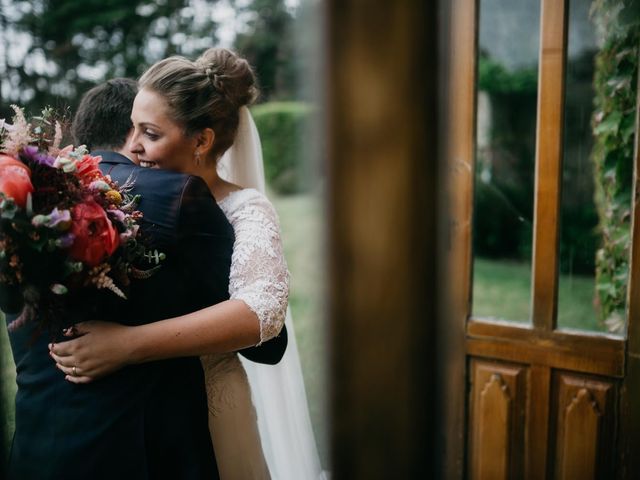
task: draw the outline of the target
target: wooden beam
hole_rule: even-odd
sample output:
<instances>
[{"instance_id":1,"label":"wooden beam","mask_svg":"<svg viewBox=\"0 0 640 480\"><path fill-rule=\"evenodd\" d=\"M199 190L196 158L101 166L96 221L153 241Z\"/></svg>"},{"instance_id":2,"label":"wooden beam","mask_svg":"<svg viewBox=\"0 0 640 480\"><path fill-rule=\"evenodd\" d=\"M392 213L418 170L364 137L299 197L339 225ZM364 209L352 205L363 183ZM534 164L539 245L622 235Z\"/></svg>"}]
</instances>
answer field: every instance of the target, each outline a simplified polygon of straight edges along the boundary
<instances>
[{"instance_id":1,"label":"wooden beam","mask_svg":"<svg viewBox=\"0 0 640 480\"><path fill-rule=\"evenodd\" d=\"M541 37L538 98L534 219L533 269L532 296L532 320L536 329L553 330L556 324L558 277L558 247L560 188L562 175L563 127L568 0L542 0L541 21Z\"/></svg>"},{"instance_id":2,"label":"wooden beam","mask_svg":"<svg viewBox=\"0 0 640 480\"><path fill-rule=\"evenodd\" d=\"M452 7L452 20L450 52L451 64L450 68L448 133L449 137L447 157L447 165L449 177L448 194L452 223L450 228L449 269L449 279L454 297L456 313L462 317L455 320L463 325L470 313L471 304L472 226L475 158L476 86L476 69L477 29L475 0L454 0Z\"/></svg>"},{"instance_id":3,"label":"wooden beam","mask_svg":"<svg viewBox=\"0 0 640 480\"><path fill-rule=\"evenodd\" d=\"M492 321L484 319L472 319L468 322L468 336L476 338L502 338L508 341L529 342L547 347L552 347L564 350L572 350L578 352L582 352L587 356L590 351L593 356L602 355L607 356L613 354L621 356L616 370L623 371L624 363L625 340L617 335L566 329L550 332L533 329L526 324L519 324L514 322L500 321Z\"/></svg>"},{"instance_id":4,"label":"wooden beam","mask_svg":"<svg viewBox=\"0 0 640 480\"><path fill-rule=\"evenodd\" d=\"M624 359L624 342L611 345L605 345L599 344L600 349L590 351L588 347L580 344L586 337L576 338L576 342L565 343L557 341L546 341L533 338L526 338L518 340L504 338L502 335L494 337L468 337L467 342L467 353L472 356L499 359L514 362L547 366L553 368L616 377L622 377L624 373L623 367Z\"/></svg>"},{"instance_id":5,"label":"wooden beam","mask_svg":"<svg viewBox=\"0 0 640 480\"><path fill-rule=\"evenodd\" d=\"M530 369L529 386L529 398L527 407L528 413L528 427L525 440L525 471L527 480L543 480L547 478L548 450L549 439L551 370L548 366L532 365Z\"/></svg>"},{"instance_id":6,"label":"wooden beam","mask_svg":"<svg viewBox=\"0 0 640 480\"><path fill-rule=\"evenodd\" d=\"M375 4L354 0L332 0L328 2L328 67L329 203L327 213L329 225L329 307L332 354L332 471L335 479L406 478L432 478L435 429L436 312L439 299L436 278L437 122L437 2L416 2L405 0Z\"/></svg>"},{"instance_id":7,"label":"wooden beam","mask_svg":"<svg viewBox=\"0 0 640 480\"><path fill-rule=\"evenodd\" d=\"M557 331L549 332L507 322L492 322L471 319L468 324L467 350L469 354L487 357L493 356L497 358L515 362L526 363L581 372L620 377L624 376L625 351L626 341L620 337L569 331Z\"/></svg>"},{"instance_id":8,"label":"wooden beam","mask_svg":"<svg viewBox=\"0 0 640 480\"><path fill-rule=\"evenodd\" d=\"M441 478L463 478L466 466L464 447L466 440L466 391L465 326L471 307L472 227L475 150L476 96L477 0L453 0L447 3L448 15L442 22L448 28L442 56L448 62L446 66L447 89L443 111L448 115L445 121L447 142L445 146L446 176L442 184L446 185L444 204L449 210L449 224L444 227L447 231L446 272L445 287L446 310L441 317L439 366L442 370L438 387L441 406L439 410L441 447L439 471Z\"/></svg>"},{"instance_id":9,"label":"wooden beam","mask_svg":"<svg viewBox=\"0 0 640 480\"><path fill-rule=\"evenodd\" d=\"M630 275L627 296L627 330L628 344L626 372L626 376L621 393L620 417L626 420L620 425L621 429L620 456L618 477L626 479L635 478L640 470L640 457L637 453L640 449L640 410L638 406L640 402L640 75L637 75L638 87L638 96L636 102L634 165L634 186L632 212L632 225L631 229L633 241L630 257Z\"/></svg>"}]
</instances>

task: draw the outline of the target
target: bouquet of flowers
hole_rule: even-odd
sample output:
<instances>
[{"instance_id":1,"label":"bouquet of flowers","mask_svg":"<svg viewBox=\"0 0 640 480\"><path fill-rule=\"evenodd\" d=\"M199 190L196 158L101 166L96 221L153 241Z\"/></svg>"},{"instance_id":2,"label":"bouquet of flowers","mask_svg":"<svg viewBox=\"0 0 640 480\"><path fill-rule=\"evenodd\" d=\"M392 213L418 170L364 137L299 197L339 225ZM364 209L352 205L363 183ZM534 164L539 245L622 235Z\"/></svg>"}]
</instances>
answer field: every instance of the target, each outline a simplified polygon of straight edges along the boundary
<instances>
[{"instance_id":1,"label":"bouquet of flowers","mask_svg":"<svg viewBox=\"0 0 640 480\"><path fill-rule=\"evenodd\" d=\"M23 312L8 326L14 330L35 317L43 327L54 328L69 324L67 316L78 315L78 299L87 297L87 289L102 290L124 300L131 278L145 278L159 267L157 260L164 257L156 252L149 254L140 238L139 221L143 215L135 209L138 199L130 194L132 183L119 186L97 168L101 158L89 155L84 146L60 148L62 130L58 122L53 122L53 110L45 109L40 117L33 117L30 124L20 108L12 106L15 112L14 125L0 124L0 288L12 288L21 292ZM154 257L157 264L145 270L141 261ZM95 305L95 300L83 302Z\"/></svg>"}]
</instances>

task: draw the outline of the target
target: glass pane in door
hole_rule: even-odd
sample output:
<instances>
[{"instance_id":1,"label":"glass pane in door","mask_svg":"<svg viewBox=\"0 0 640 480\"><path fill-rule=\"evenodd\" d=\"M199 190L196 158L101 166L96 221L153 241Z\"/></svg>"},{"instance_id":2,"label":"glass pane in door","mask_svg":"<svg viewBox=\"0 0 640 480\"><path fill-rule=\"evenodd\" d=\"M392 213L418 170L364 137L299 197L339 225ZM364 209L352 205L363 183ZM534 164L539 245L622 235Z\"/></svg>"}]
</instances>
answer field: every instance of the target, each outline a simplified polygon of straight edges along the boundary
<instances>
[{"instance_id":1,"label":"glass pane in door","mask_svg":"<svg viewBox=\"0 0 640 480\"><path fill-rule=\"evenodd\" d=\"M540 1L520 0L479 0L479 18L475 187L473 239L474 261L472 315L476 318L491 318L522 322L528 322L530 318L531 264L534 187L534 173L540 6Z\"/></svg>"},{"instance_id":2,"label":"glass pane in door","mask_svg":"<svg viewBox=\"0 0 640 480\"><path fill-rule=\"evenodd\" d=\"M625 328L626 288L628 282L633 164L636 94L633 65L637 64L631 36L624 33L624 23L615 21L618 13L609 10L590 0L571 0L569 10L562 185L558 313L558 327L622 334Z\"/></svg>"}]
</instances>

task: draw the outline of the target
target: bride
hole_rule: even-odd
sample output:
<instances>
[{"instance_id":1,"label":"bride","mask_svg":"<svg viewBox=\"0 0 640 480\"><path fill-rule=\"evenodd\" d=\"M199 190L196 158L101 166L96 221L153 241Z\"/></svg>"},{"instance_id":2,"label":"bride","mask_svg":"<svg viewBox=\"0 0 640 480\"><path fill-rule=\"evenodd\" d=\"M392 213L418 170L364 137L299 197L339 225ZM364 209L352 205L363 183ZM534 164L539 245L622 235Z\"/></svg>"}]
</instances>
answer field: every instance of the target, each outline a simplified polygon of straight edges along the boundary
<instances>
[{"instance_id":1,"label":"bride","mask_svg":"<svg viewBox=\"0 0 640 480\"><path fill-rule=\"evenodd\" d=\"M323 476L311 427L293 327L287 311L288 273L282 250L278 220L275 210L264 194L264 175L259 137L248 108L257 95L254 75L247 62L228 50L216 48L208 50L194 62L181 57L171 57L155 64L141 77L132 112L133 132L129 146L143 167L167 168L202 177L233 227L236 235L230 275L230 300L185 316L136 327L96 321L79 324L74 333L80 337L52 347L52 357L73 383L87 383L130 364L178 356L200 355L205 373L209 407L209 425L221 479L315 479ZM225 342L231 338L245 338L248 344L259 344L279 334L285 319L290 336L288 350L278 366L265 366L241 361L236 353L226 353ZM166 340L168 334L181 336L180 347Z\"/></svg>"}]
</instances>

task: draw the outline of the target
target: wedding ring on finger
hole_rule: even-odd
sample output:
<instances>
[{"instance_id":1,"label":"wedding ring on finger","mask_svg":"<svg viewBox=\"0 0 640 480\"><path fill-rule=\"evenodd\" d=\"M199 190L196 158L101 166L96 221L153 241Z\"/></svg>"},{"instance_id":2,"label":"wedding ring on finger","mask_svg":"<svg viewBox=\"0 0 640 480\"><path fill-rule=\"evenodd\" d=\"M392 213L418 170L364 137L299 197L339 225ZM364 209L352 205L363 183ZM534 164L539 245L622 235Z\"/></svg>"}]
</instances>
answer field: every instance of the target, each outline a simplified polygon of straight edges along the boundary
<instances>
[{"instance_id":1,"label":"wedding ring on finger","mask_svg":"<svg viewBox=\"0 0 640 480\"><path fill-rule=\"evenodd\" d=\"M72 370L72 374L75 378L77 375L77 367L75 366L73 366Z\"/></svg>"}]
</instances>

